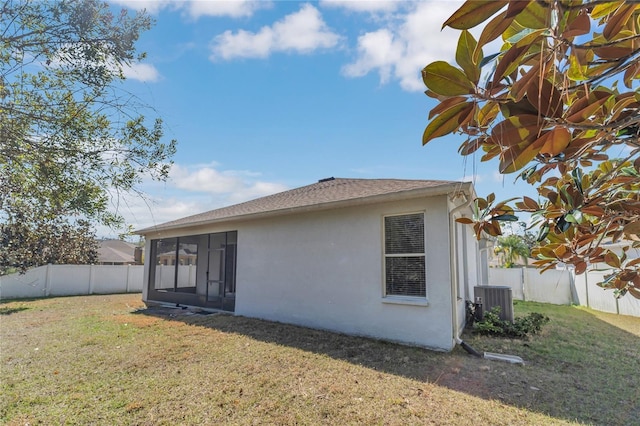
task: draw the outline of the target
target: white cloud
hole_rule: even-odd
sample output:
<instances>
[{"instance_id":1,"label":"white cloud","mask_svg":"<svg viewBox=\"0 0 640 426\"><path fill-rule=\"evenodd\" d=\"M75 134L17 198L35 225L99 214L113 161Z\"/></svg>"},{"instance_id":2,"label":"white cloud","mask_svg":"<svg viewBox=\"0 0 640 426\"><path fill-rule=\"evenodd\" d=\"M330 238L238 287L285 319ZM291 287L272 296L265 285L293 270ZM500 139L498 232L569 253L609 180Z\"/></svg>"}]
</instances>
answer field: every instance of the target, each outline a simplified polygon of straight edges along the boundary
<instances>
[{"instance_id":1,"label":"white cloud","mask_svg":"<svg viewBox=\"0 0 640 426\"><path fill-rule=\"evenodd\" d=\"M378 0L371 1L369 0L321 0L320 5L324 7L342 8L348 10L356 12L391 12L396 10L401 3L397 0L386 0L388 1Z\"/></svg>"},{"instance_id":2,"label":"white cloud","mask_svg":"<svg viewBox=\"0 0 640 426\"><path fill-rule=\"evenodd\" d=\"M210 59L215 60L219 59L228 60L239 58L264 58L275 52L288 52L309 53L319 49L326 49L336 46L340 40L340 36L329 29L318 10L310 4L304 4L299 11L286 16L271 26L265 26L255 33L239 29L237 32L227 31L213 39L211 48L212 52Z\"/></svg>"},{"instance_id":3,"label":"white cloud","mask_svg":"<svg viewBox=\"0 0 640 426\"><path fill-rule=\"evenodd\" d=\"M265 8L270 6L270 2L266 1L248 0L228 0L222 1L200 0L187 2L187 9L190 16L197 19L202 16L227 16L236 18L241 17L251 17L256 10Z\"/></svg>"},{"instance_id":4,"label":"white cloud","mask_svg":"<svg viewBox=\"0 0 640 426\"><path fill-rule=\"evenodd\" d=\"M129 66L123 66L123 72L126 78L143 82L156 82L160 79L160 75L157 69L151 64L136 63Z\"/></svg>"},{"instance_id":5,"label":"white cloud","mask_svg":"<svg viewBox=\"0 0 640 426\"><path fill-rule=\"evenodd\" d=\"M211 166L201 166L196 168L173 165L170 175L170 184L181 190L197 193L207 193L221 200L224 205L241 202L283 191L287 189L286 185L258 180L259 174L251 171L220 171Z\"/></svg>"},{"instance_id":6,"label":"white cloud","mask_svg":"<svg viewBox=\"0 0 640 426\"><path fill-rule=\"evenodd\" d=\"M187 1L165 0L110 0L111 3L118 4L131 9L138 10L146 9L149 14L158 14L162 9L182 10L192 18L197 19L203 16L210 16L221 17L226 16L234 18L247 17L252 16L255 11L270 7L271 1L253 0L193 0Z\"/></svg>"},{"instance_id":7,"label":"white cloud","mask_svg":"<svg viewBox=\"0 0 640 426\"><path fill-rule=\"evenodd\" d=\"M116 4L135 10L141 10L145 9L149 13L153 14L157 14L161 10L167 8L178 8L184 3L178 3L172 0L109 0L111 4Z\"/></svg>"},{"instance_id":8,"label":"white cloud","mask_svg":"<svg viewBox=\"0 0 640 426\"><path fill-rule=\"evenodd\" d=\"M423 91L424 87L419 72L426 64L438 60L450 60L454 58L459 32L446 28L441 31L442 23L460 6L459 2L427 1L414 4L413 9L401 17L400 23L390 20L385 27L362 35L357 39L357 59L343 67L342 73L349 77L360 77L372 72L378 72L382 84L386 83L392 78L398 80L403 89L409 91Z\"/></svg>"},{"instance_id":9,"label":"white cloud","mask_svg":"<svg viewBox=\"0 0 640 426\"><path fill-rule=\"evenodd\" d=\"M367 74L373 69L377 70L380 76L380 82L384 84L388 82L396 64L402 59L403 42L399 39L388 29L381 29L376 31L367 33L358 37L358 48L359 56L356 62L350 64L343 67L343 72L346 76L353 77L361 77Z\"/></svg>"}]
</instances>

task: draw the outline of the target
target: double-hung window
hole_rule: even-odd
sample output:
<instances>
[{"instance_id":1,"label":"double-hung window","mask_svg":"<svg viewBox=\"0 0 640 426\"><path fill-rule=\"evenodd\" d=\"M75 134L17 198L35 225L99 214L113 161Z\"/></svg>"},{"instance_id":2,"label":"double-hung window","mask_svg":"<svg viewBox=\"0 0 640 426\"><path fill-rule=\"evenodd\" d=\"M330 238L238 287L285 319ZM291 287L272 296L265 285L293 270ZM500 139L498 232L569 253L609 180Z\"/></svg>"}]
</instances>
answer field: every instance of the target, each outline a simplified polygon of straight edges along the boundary
<instances>
[{"instance_id":1,"label":"double-hung window","mask_svg":"<svg viewBox=\"0 0 640 426\"><path fill-rule=\"evenodd\" d=\"M384 244L385 296L404 296L426 298L425 246L424 213L384 216Z\"/></svg>"}]
</instances>

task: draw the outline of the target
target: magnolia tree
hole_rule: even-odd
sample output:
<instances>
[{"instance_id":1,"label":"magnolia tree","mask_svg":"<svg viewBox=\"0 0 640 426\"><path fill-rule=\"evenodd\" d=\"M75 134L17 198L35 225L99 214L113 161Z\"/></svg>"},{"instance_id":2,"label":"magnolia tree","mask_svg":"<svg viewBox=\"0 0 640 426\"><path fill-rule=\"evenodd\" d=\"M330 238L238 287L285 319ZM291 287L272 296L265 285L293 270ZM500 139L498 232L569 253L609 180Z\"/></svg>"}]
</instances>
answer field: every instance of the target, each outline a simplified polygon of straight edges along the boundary
<instances>
[{"instance_id":1,"label":"magnolia tree","mask_svg":"<svg viewBox=\"0 0 640 426\"><path fill-rule=\"evenodd\" d=\"M628 249L640 247L640 116L640 4L636 2L612 2L573 0L486 1L472 0L464 3L443 25L461 31L455 56L456 66L441 60L427 65L422 73L427 95L439 101L431 111L422 144L451 133L461 133L467 137L458 149L461 154L479 156L481 161L498 160L500 173L509 174L537 188L538 200L524 196L504 201L495 200L494 194L476 199L474 217L458 220L472 225L478 238L485 234L496 236L501 234L500 222L517 220L516 212L529 212L537 234L537 244L532 251L536 266L546 270L560 263L573 265L577 273L583 273L590 265L605 263L613 272L598 285L613 290L617 298L628 293L640 299L640 259L627 258ZM483 50L487 44L499 39L503 42L500 51L488 55ZM621 255L606 249L607 242L622 242ZM477 40L468 30L482 24L483 28Z\"/></svg>"},{"instance_id":2,"label":"magnolia tree","mask_svg":"<svg viewBox=\"0 0 640 426\"><path fill-rule=\"evenodd\" d=\"M129 14L125 11L113 13L110 4L96 0L23 1L17 0L0 0L0 271L21 270L44 262L61 261L90 262L95 256L95 247L85 242L93 236L89 222L118 227L124 220L111 206L117 205L119 194L134 191L145 176L162 180L168 177L171 156L175 153L175 141L163 142L163 128L160 119L146 117L141 113L149 110L121 87L126 71L144 56L135 49L140 33L150 28L151 18L145 13Z\"/></svg>"}]
</instances>

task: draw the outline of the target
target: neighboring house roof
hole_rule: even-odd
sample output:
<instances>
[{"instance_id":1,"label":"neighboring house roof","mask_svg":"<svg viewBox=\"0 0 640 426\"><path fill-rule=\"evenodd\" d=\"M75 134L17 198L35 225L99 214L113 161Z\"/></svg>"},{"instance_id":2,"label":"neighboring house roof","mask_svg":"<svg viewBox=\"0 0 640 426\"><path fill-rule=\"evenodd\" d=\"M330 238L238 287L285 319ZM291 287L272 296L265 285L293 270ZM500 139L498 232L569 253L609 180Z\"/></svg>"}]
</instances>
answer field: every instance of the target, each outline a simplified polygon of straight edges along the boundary
<instances>
[{"instance_id":1,"label":"neighboring house roof","mask_svg":"<svg viewBox=\"0 0 640 426\"><path fill-rule=\"evenodd\" d=\"M135 249L135 245L119 240L105 240L99 241L98 256L98 261L101 263L134 263L135 261L134 255Z\"/></svg>"},{"instance_id":2,"label":"neighboring house roof","mask_svg":"<svg viewBox=\"0 0 640 426\"><path fill-rule=\"evenodd\" d=\"M157 231L181 228L198 225L235 220L277 215L301 211L318 210L350 205L365 204L385 200L447 194L452 192L461 191L468 192L471 184L457 181L426 180L376 179L361 179L327 178L313 184L230 206L194 215L136 231L140 234Z\"/></svg>"}]
</instances>

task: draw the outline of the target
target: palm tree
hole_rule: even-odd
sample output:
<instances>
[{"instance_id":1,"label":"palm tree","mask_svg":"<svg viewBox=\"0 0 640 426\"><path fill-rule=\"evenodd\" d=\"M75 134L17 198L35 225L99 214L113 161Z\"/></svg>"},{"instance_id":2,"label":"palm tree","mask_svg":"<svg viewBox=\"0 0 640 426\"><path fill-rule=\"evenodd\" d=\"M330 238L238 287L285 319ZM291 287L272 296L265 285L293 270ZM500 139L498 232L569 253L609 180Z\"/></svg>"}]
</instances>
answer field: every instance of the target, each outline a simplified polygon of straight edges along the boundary
<instances>
[{"instance_id":1,"label":"palm tree","mask_svg":"<svg viewBox=\"0 0 640 426\"><path fill-rule=\"evenodd\" d=\"M524 240L520 235L512 234L513 235L499 236L497 242L498 244L493 253L502 254L503 263L503 267L510 268L514 266L515 262L518 258L523 258L525 265L528 265L528 258L530 254L529 248Z\"/></svg>"}]
</instances>

